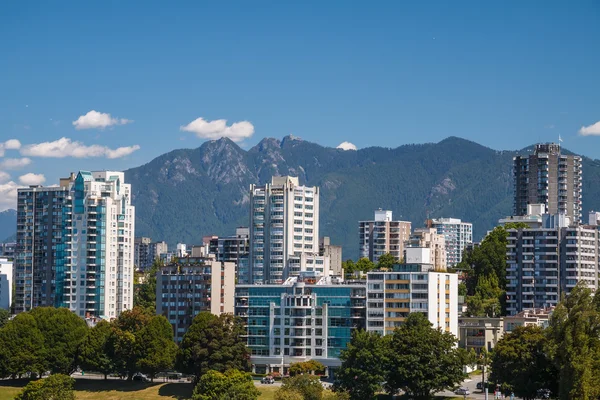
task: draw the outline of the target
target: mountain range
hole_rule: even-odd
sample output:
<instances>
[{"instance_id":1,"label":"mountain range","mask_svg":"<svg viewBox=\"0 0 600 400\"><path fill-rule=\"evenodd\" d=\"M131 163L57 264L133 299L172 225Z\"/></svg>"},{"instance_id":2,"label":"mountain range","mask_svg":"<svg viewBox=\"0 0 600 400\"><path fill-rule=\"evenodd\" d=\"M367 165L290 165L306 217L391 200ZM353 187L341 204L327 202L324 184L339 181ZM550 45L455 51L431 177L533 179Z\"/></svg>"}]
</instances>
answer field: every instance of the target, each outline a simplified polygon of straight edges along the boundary
<instances>
[{"instance_id":1,"label":"mountain range","mask_svg":"<svg viewBox=\"0 0 600 400\"><path fill-rule=\"evenodd\" d=\"M474 223L475 240L481 239L486 232L494 227L499 219L512 213L512 159L518 151L497 151L458 137L450 137L438 143L404 145L394 149L373 147L352 151L325 147L287 135L281 140L266 138L249 150L244 150L227 138L206 142L198 148L171 151L142 166L126 171L126 181L132 184L133 202L136 206L136 236L149 236L154 240L164 240L171 244L179 242L197 245L206 234L232 235L236 226L247 226L249 222L249 185L268 183L273 175L291 175L299 177L301 184L320 186L320 235L332 237L332 243L343 245L344 258L356 258L358 254L358 220L372 220L374 211L379 208L393 210L395 219L412 221L414 227L422 227L426 218L453 217ZM600 162L583 157L583 192L584 216L591 208L600 209Z\"/></svg>"},{"instance_id":2,"label":"mountain range","mask_svg":"<svg viewBox=\"0 0 600 400\"><path fill-rule=\"evenodd\" d=\"M395 219L412 221L413 227L422 227L426 218L453 217L474 223L474 240L479 240L503 217L512 214L512 157L530 151L532 147L517 151L497 151L458 137L450 137L438 143L405 145L395 148L371 147L353 151L325 147L287 135L282 140L266 138L247 151L227 138L206 142L196 149L179 149L162 155L144 165L125 171L127 182L132 184L133 203L136 207L136 236L150 236L154 241L164 240L172 245L178 242L198 245L205 234L232 235L236 226L247 226L249 222L249 185L268 183L273 175L291 175L299 177L301 184L320 186L320 235L332 237L332 243L343 245L344 258L356 258L358 254L358 221L372 219L377 208L393 210ZM600 209L600 162L583 156L583 193L584 219L590 209ZM0 238L14 234L16 213L11 210L0 213Z\"/></svg>"}]
</instances>

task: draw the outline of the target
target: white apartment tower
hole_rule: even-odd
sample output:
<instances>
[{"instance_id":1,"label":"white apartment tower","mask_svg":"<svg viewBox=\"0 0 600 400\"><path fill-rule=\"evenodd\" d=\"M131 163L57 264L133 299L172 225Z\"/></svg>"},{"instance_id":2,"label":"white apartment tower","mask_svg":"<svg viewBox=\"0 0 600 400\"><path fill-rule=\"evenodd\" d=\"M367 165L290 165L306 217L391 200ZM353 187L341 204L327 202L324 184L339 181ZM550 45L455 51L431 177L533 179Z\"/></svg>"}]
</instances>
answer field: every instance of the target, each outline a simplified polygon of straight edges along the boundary
<instances>
[{"instance_id":1,"label":"white apartment tower","mask_svg":"<svg viewBox=\"0 0 600 400\"><path fill-rule=\"evenodd\" d=\"M70 255L65 263L65 272L63 305L82 317L86 315L116 317L122 312L133 307L134 258L135 209L131 204L131 184L124 184L124 173L109 171L94 172L80 171L71 186L72 204L71 220L67 220L67 245L70 250Z\"/></svg>"},{"instance_id":2,"label":"white apartment tower","mask_svg":"<svg viewBox=\"0 0 600 400\"><path fill-rule=\"evenodd\" d=\"M279 284L285 281L290 275L294 275L299 272L297 267L290 271L289 261L292 257L296 259L304 254L309 255L308 259L318 260L319 246L319 187L301 186L297 177L283 176L273 177L270 184L250 186L250 232L249 283Z\"/></svg>"},{"instance_id":3,"label":"white apartment tower","mask_svg":"<svg viewBox=\"0 0 600 400\"><path fill-rule=\"evenodd\" d=\"M377 264L380 256L388 253L394 256L397 261L401 261L403 257L405 242L409 239L411 232L411 222L405 221L393 221L392 211L379 209L375 211L374 221L359 221L360 258L368 258Z\"/></svg>"},{"instance_id":4,"label":"white apartment tower","mask_svg":"<svg viewBox=\"0 0 600 400\"><path fill-rule=\"evenodd\" d=\"M441 218L437 219L428 220L428 226L436 229L438 234L444 235L446 252L446 262L448 267L453 267L462 261L462 257L465 247L473 243L473 228L471 223L461 221L461 219L451 218Z\"/></svg>"}]
</instances>

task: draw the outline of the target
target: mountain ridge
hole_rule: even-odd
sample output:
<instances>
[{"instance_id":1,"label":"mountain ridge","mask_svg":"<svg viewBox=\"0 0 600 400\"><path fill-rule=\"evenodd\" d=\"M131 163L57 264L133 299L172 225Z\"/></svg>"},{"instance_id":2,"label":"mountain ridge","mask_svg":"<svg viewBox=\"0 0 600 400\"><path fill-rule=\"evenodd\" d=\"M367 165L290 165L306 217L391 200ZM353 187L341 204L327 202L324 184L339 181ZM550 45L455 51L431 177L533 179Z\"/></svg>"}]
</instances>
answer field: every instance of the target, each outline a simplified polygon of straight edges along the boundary
<instances>
[{"instance_id":1,"label":"mountain ridge","mask_svg":"<svg viewBox=\"0 0 600 400\"><path fill-rule=\"evenodd\" d=\"M502 218L512 213L512 156L528 150L494 150L472 141L453 136L436 143L412 144L392 148L370 147L354 151L325 147L290 135L281 139L265 138L246 151L227 138L205 142L197 148L174 151L158 157L145 165L126 171L126 180L133 186L133 201L137 208L138 234L169 242L199 243L203 235L212 234L225 235L233 233L236 226L249 224L248 193L250 183L265 184L274 175L293 175L299 177L301 184L321 186L320 234L332 237L332 242L344 246L344 258L358 256L358 221L372 219L374 209L381 208L394 210L394 218L410 220L417 227L422 226L426 217L455 217L473 223L476 237L480 238ZM600 180L600 164L584 157L584 205L598 208L596 202Z\"/></svg>"}]
</instances>

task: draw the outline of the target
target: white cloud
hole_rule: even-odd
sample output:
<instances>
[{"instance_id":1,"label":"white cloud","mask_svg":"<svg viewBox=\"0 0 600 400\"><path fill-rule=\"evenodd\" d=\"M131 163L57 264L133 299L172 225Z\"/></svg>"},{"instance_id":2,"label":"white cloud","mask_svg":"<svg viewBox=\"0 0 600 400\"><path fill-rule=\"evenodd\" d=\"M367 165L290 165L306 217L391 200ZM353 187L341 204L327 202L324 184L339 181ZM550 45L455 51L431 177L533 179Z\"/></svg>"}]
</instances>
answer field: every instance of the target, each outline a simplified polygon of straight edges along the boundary
<instances>
[{"instance_id":1,"label":"white cloud","mask_svg":"<svg viewBox=\"0 0 600 400\"><path fill-rule=\"evenodd\" d=\"M254 135L254 126L248 121L239 121L227 127L227 120L222 119L211 121L207 121L202 118L197 118L197 119L184 126L180 126L180 130L183 131L195 133L198 138L214 140L225 136L235 142L239 142Z\"/></svg>"},{"instance_id":2,"label":"white cloud","mask_svg":"<svg viewBox=\"0 0 600 400\"><path fill-rule=\"evenodd\" d=\"M17 205L17 189L19 185L12 181L8 182L0 185L0 212L8 209L16 209Z\"/></svg>"},{"instance_id":3,"label":"white cloud","mask_svg":"<svg viewBox=\"0 0 600 400\"><path fill-rule=\"evenodd\" d=\"M6 182L6 181L10 180L10 175L8 173L1 171L0 172L0 183Z\"/></svg>"},{"instance_id":4,"label":"white cloud","mask_svg":"<svg viewBox=\"0 0 600 400\"><path fill-rule=\"evenodd\" d=\"M40 185L44 183L46 179L45 180L45 175L41 174L28 173L19 177L19 180L21 184L29 186L30 185Z\"/></svg>"},{"instance_id":5,"label":"white cloud","mask_svg":"<svg viewBox=\"0 0 600 400\"><path fill-rule=\"evenodd\" d=\"M16 150L20 149L21 145L20 141L16 139L10 139L4 143L4 147L7 149L12 150Z\"/></svg>"},{"instance_id":6,"label":"white cloud","mask_svg":"<svg viewBox=\"0 0 600 400\"><path fill-rule=\"evenodd\" d=\"M337 146L338 149L347 150L357 150L357 146L350 142L345 141L343 142Z\"/></svg>"},{"instance_id":7,"label":"white cloud","mask_svg":"<svg viewBox=\"0 0 600 400\"><path fill-rule=\"evenodd\" d=\"M3 157L5 153L5 150L18 150L21 146L21 144L19 140L15 139L11 139L3 143L0 143L0 157Z\"/></svg>"},{"instance_id":8,"label":"white cloud","mask_svg":"<svg viewBox=\"0 0 600 400\"><path fill-rule=\"evenodd\" d=\"M19 169L31 164L31 160L28 158L8 158L0 162L0 167L1 167L5 169Z\"/></svg>"},{"instance_id":9,"label":"white cloud","mask_svg":"<svg viewBox=\"0 0 600 400\"><path fill-rule=\"evenodd\" d=\"M106 113L101 113L94 110L90 110L87 114L80 116L77 120L72 122L73 126L78 130L89 129L103 129L111 126L128 124L134 121L128 119L122 118L113 118L110 114Z\"/></svg>"},{"instance_id":10,"label":"white cloud","mask_svg":"<svg viewBox=\"0 0 600 400\"><path fill-rule=\"evenodd\" d=\"M580 130L579 129L579 134L583 136L600 135L600 121L599 121L594 124L587 126L582 126Z\"/></svg>"},{"instance_id":11,"label":"white cloud","mask_svg":"<svg viewBox=\"0 0 600 400\"><path fill-rule=\"evenodd\" d=\"M140 149L140 145L136 145L114 149L100 145L95 145L87 146L80 142L74 141L64 137L52 142L45 142L37 144L25 145L21 150L21 154L28 156L35 157L61 158L68 157L82 158L97 157L105 157L111 159L127 156L135 151Z\"/></svg>"}]
</instances>

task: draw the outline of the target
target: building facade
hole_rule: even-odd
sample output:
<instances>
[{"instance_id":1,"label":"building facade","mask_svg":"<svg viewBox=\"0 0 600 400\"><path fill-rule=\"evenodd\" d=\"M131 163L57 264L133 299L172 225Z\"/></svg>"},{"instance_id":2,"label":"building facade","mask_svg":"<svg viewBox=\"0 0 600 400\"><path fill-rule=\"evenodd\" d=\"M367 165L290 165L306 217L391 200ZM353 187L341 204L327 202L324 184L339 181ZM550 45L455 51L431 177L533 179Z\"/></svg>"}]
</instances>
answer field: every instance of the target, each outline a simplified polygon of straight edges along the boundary
<instances>
[{"instance_id":1,"label":"building facade","mask_svg":"<svg viewBox=\"0 0 600 400\"><path fill-rule=\"evenodd\" d=\"M12 260L14 258L16 249L16 242L10 242L8 243L0 243L0 257L2 257L7 258Z\"/></svg>"},{"instance_id":2,"label":"building facade","mask_svg":"<svg viewBox=\"0 0 600 400\"><path fill-rule=\"evenodd\" d=\"M80 316L96 316L117 317L122 311L132 308L133 302L135 208L130 204L131 186L124 182L123 172L102 171L96 172L80 171L75 177L73 173L69 179L62 179L59 187L32 187L18 190L17 239L17 253L15 259L15 309L17 313L39 306L66 307Z\"/></svg>"},{"instance_id":3,"label":"building facade","mask_svg":"<svg viewBox=\"0 0 600 400\"><path fill-rule=\"evenodd\" d=\"M150 265L156 260L161 260L161 256L168 253L168 245L165 241L161 241L159 242L154 242L150 244L149 251L149 260L151 264Z\"/></svg>"},{"instance_id":4,"label":"building facade","mask_svg":"<svg viewBox=\"0 0 600 400\"><path fill-rule=\"evenodd\" d=\"M12 297L13 269L13 263L6 258L0 258L0 309L9 310L11 305Z\"/></svg>"},{"instance_id":5,"label":"building facade","mask_svg":"<svg viewBox=\"0 0 600 400\"><path fill-rule=\"evenodd\" d=\"M559 219L552 219L546 214L542 226L538 228L508 229L507 258L507 310L511 316L523 310L556 306L564 293L568 294L579 282L583 282L585 286L595 291L598 287L599 233L595 226L564 226Z\"/></svg>"},{"instance_id":6,"label":"building facade","mask_svg":"<svg viewBox=\"0 0 600 400\"><path fill-rule=\"evenodd\" d=\"M331 275L336 276L343 276L342 262L343 262L342 250L342 246L336 245L332 245L329 237L324 237L319 239L319 255L324 257L329 260L329 270L331 271Z\"/></svg>"},{"instance_id":7,"label":"building facade","mask_svg":"<svg viewBox=\"0 0 600 400\"><path fill-rule=\"evenodd\" d=\"M235 235L222 237L215 237L210 240L209 245L209 252L211 247L215 252L216 257L218 261L231 262L236 265L236 274L238 283L248 283L249 274L248 267L248 260L250 244L249 228L245 227L237 227ZM210 243L213 243L212 247Z\"/></svg>"},{"instance_id":8,"label":"building facade","mask_svg":"<svg viewBox=\"0 0 600 400\"><path fill-rule=\"evenodd\" d=\"M179 259L176 264L170 264L160 268L157 275L156 296L156 309L157 315L164 315L169 321L173 327L175 341L180 342L195 316L199 313L205 311L218 315L222 313L234 313L235 265L229 262L221 262L206 258L188 258Z\"/></svg>"},{"instance_id":9,"label":"building facade","mask_svg":"<svg viewBox=\"0 0 600 400\"><path fill-rule=\"evenodd\" d=\"M376 264L381 256L388 253L394 256L396 260L400 262L404 256L404 250L405 242L409 239L411 232L411 222L393 220L392 211L382 209L375 211L374 221L359 221L359 245L361 258L368 258Z\"/></svg>"},{"instance_id":10,"label":"building facade","mask_svg":"<svg viewBox=\"0 0 600 400\"><path fill-rule=\"evenodd\" d=\"M65 264L67 256L69 238L67 224L70 220L72 211L72 201L68 185L59 187L46 187L32 186L28 188L18 189L17 202L17 234L15 258L15 312L18 313L30 310L35 307L46 306L58 306L62 303L62 299L56 295L63 292Z\"/></svg>"},{"instance_id":11,"label":"building facade","mask_svg":"<svg viewBox=\"0 0 600 400\"><path fill-rule=\"evenodd\" d=\"M329 369L328 374L332 377L333 369L341 365L339 358L340 352L345 349L351 339L352 331L365 328L366 289L364 284L341 284L329 277L320 277L313 274L303 273L296 277L288 278L283 285L236 285L236 315L244 319L247 329L247 340L254 372L259 373L267 373L278 372L286 375L290 364L314 359L322 363Z\"/></svg>"},{"instance_id":12,"label":"building facade","mask_svg":"<svg viewBox=\"0 0 600 400\"><path fill-rule=\"evenodd\" d=\"M458 337L459 341L459 347L469 350L473 349L479 355L484 349L489 352L493 349L500 339L502 339L504 332L504 318L472 317L462 317L458 319L459 333Z\"/></svg>"},{"instance_id":13,"label":"building facade","mask_svg":"<svg viewBox=\"0 0 600 400\"><path fill-rule=\"evenodd\" d=\"M447 267L446 246L444 234L438 234L437 228L416 228L412 234L406 244L407 247L412 248L425 248L430 250L430 259L436 271L446 271ZM409 261L407 257L407 262Z\"/></svg>"},{"instance_id":14,"label":"building facade","mask_svg":"<svg viewBox=\"0 0 600 400\"><path fill-rule=\"evenodd\" d=\"M306 253L318 255L319 221L319 187L301 186L297 177L284 176L274 177L269 185L250 185L250 247L248 279L248 283L270 283L279 284L284 282L290 275L288 262L291 256L299 256Z\"/></svg>"},{"instance_id":15,"label":"building facade","mask_svg":"<svg viewBox=\"0 0 600 400\"><path fill-rule=\"evenodd\" d=\"M437 219L428 220L428 226L437 230L437 233L443 235L445 240L446 260L447 267L453 267L462 261L463 253L467 247L473 243L473 228L471 223L463 222L459 219L453 218L441 218Z\"/></svg>"},{"instance_id":16,"label":"building facade","mask_svg":"<svg viewBox=\"0 0 600 400\"><path fill-rule=\"evenodd\" d=\"M527 204L544 204L549 214L559 214L568 216L572 222L576 224L581 222L581 215L582 209L581 202L582 192L581 187L582 159L578 156L561 154L561 148L559 144L550 143L536 145L534 153L526 156L516 156L513 160L514 188L514 216L527 215Z\"/></svg>"},{"instance_id":17,"label":"building facade","mask_svg":"<svg viewBox=\"0 0 600 400\"><path fill-rule=\"evenodd\" d=\"M151 242L151 238L145 237L136 237L134 244L134 264L137 270L143 271L147 269L152 265L153 261L151 257L150 248Z\"/></svg>"},{"instance_id":18,"label":"building facade","mask_svg":"<svg viewBox=\"0 0 600 400\"><path fill-rule=\"evenodd\" d=\"M382 335L390 334L403 323L410 313L417 312L424 313L435 328L439 328L458 336L458 275L453 273L435 272L432 264L396 264L391 272L375 271L367 273L367 330L377 332Z\"/></svg>"}]
</instances>

